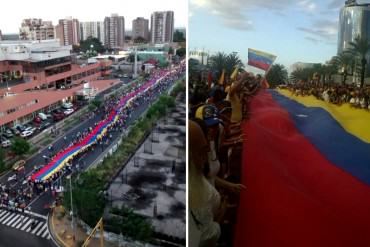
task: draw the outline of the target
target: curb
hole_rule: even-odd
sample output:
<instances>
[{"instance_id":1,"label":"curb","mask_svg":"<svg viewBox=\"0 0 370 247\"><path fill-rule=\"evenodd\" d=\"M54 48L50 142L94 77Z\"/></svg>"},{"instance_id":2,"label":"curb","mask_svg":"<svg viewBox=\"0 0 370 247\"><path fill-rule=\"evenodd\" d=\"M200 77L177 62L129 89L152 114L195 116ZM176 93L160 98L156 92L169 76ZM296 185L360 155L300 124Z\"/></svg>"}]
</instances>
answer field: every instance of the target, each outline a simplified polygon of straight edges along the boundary
<instances>
[{"instance_id":1,"label":"curb","mask_svg":"<svg viewBox=\"0 0 370 247\"><path fill-rule=\"evenodd\" d=\"M71 247L63 241L58 235L58 234L54 232L54 226L53 228L54 222L53 218L54 212L52 212L48 214L48 227L49 233L51 237L52 240L56 246L61 247Z\"/></svg>"}]
</instances>

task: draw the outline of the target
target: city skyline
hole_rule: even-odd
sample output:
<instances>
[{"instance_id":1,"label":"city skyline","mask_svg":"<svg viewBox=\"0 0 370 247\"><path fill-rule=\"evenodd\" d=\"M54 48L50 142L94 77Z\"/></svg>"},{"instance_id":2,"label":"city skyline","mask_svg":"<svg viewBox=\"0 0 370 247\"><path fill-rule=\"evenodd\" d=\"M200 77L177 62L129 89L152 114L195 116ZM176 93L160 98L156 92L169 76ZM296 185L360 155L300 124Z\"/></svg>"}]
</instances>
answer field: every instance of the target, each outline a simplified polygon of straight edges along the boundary
<instances>
[{"instance_id":1,"label":"city skyline","mask_svg":"<svg viewBox=\"0 0 370 247\"><path fill-rule=\"evenodd\" d=\"M23 19L32 18L39 18L45 21L51 21L55 27L59 20L70 16L80 21L78 22L97 21L104 21L105 17L116 13L125 18L125 30L132 30L132 21L138 17L143 17L147 19L150 19L151 14L156 11L174 11L175 21L175 28L187 27L187 12L182 10L187 7L187 2L180 0L162 0L152 1L138 0L126 6L122 4L119 0L110 0L108 5L107 3L102 11L101 6L88 6L89 10L81 12L81 9L86 8L86 2L66 0L64 5L58 6L58 9L47 8L43 7L38 9L34 7L35 2L30 2L23 0L17 0L10 2L5 2L1 5L3 9L11 9L15 6L24 6L11 15L0 15L0 29L3 35L6 34L18 34ZM39 6L50 6L49 2L45 0L38 0ZM122 6L122 10L121 10L116 6ZM33 10L30 15L29 9ZM75 6L72 8L69 6Z\"/></svg>"},{"instance_id":2,"label":"city skyline","mask_svg":"<svg viewBox=\"0 0 370 247\"><path fill-rule=\"evenodd\" d=\"M344 6L345 0L328 0L324 1L312 0L302 0L298 1L288 0L283 0L279 2L269 0L262 3L254 0L239 0L232 3L216 3L209 0L190 0L189 25L189 50L200 49L212 54L219 51L230 53L236 51L246 65L248 48L262 50L277 55L276 63L281 63L288 69L294 62L301 62L324 63L337 54L338 21L340 8ZM358 1L358 3L364 3L370 1ZM248 70L253 68L246 66Z\"/></svg>"}]
</instances>

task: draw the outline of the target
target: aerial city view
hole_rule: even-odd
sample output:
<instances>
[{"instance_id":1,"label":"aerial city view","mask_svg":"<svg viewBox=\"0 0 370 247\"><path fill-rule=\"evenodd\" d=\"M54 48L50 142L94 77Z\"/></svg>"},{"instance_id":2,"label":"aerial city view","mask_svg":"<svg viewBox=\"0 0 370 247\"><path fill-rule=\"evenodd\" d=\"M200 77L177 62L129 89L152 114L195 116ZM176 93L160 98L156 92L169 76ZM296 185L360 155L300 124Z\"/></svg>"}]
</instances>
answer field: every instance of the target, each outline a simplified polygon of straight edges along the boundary
<instances>
[{"instance_id":1,"label":"aerial city view","mask_svg":"<svg viewBox=\"0 0 370 247\"><path fill-rule=\"evenodd\" d=\"M9 1L2 3L1 10L12 9L22 6L20 11L2 14L0 20L0 247L95 246L186 246L186 50L187 2L180 0L135 1L129 4L116 0L110 0L103 4L67 0L61 5L54 5L49 2Z\"/></svg>"},{"instance_id":2,"label":"aerial city view","mask_svg":"<svg viewBox=\"0 0 370 247\"><path fill-rule=\"evenodd\" d=\"M232 1L190 0L189 11L188 96L189 100L188 129L188 246L285 247L321 247L332 246L351 247L370 246L370 16L370 0L238 0Z\"/></svg>"}]
</instances>

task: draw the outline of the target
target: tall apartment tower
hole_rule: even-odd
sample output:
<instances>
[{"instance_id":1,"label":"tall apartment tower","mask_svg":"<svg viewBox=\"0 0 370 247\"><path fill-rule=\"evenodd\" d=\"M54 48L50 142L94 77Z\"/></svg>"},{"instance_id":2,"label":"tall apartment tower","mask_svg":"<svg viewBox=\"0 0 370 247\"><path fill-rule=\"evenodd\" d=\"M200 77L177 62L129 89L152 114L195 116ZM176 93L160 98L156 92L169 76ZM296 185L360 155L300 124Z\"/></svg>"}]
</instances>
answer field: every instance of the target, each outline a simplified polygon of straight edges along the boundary
<instances>
[{"instance_id":1,"label":"tall apartment tower","mask_svg":"<svg viewBox=\"0 0 370 247\"><path fill-rule=\"evenodd\" d=\"M56 36L60 41L61 45L79 45L80 39L80 27L79 22L77 19L73 19L70 17L68 18L59 20L59 24L56 26L55 30Z\"/></svg>"},{"instance_id":2,"label":"tall apartment tower","mask_svg":"<svg viewBox=\"0 0 370 247\"><path fill-rule=\"evenodd\" d=\"M125 28L124 17L122 16L118 16L118 14L112 14L111 17L105 17L104 22L105 42L105 46L110 49L120 49L124 48L125 34Z\"/></svg>"},{"instance_id":3,"label":"tall apartment tower","mask_svg":"<svg viewBox=\"0 0 370 247\"><path fill-rule=\"evenodd\" d=\"M160 43L168 43L173 41L174 25L174 12L172 11L162 11L160 12L153 12L151 16L151 43L155 44Z\"/></svg>"},{"instance_id":4,"label":"tall apartment tower","mask_svg":"<svg viewBox=\"0 0 370 247\"><path fill-rule=\"evenodd\" d=\"M22 40L41 40L54 39L54 26L53 26L51 21L42 21L42 19L31 18L29 19L24 19L21 24L21 26L19 30L19 39Z\"/></svg>"},{"instance_id":5,"label":"tall apartment tower","mask_svg":"<svg viewBox=\"0 0 370 247\"><path fill-rule=\"evenodd\" d=\"M137 17L132 23L132 38L134 39L140 37L144 38L145 40L149 41L149 20L142 17Z\"/></svg>"},{"instance_id":6,"label":"tall apartment tower","mask_svg":"<svg viewBox=\"0 0 370 247\"><path fill-rule=\"evenodd\" d=\"M98 39L103 45L104 43L104 22L81 22L80 24L80 28L81 40L85 40L89 37L94 37Z\"/></svg>"}]
</instances>

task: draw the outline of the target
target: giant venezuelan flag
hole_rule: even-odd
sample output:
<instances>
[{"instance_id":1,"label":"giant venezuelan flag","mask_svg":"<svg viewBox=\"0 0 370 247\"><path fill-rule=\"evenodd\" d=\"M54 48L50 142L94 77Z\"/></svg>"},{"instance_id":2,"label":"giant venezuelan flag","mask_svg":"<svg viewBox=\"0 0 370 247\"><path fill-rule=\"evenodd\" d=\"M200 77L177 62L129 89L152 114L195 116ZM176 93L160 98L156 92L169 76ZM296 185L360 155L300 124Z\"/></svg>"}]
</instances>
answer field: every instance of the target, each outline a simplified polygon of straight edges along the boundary
<instances>
[{"instance_id":1,"label":"giant venezuelan flag","mask_svg":"<svg viewBox=\"0 0 370 247\"><path fill-rule=\"evenodd\" d=\"M267 71L276 59L276 56L268 53L252 49L249 48L248 51L248 65L256 67L265 71Z\"/></svg>"},{"instance_id":2,"label":"giant venezuelan flag","mask_svg":"<svg viewBox=\"0 0 370 247\"><path fill-rule=\"evenodd\" d=\"M234 246L282 246L287 247L336 246L370 246L370 113L362 110L353 109L346 106L335 106L318 100L313 97L294 97L289 91L262 91L252 99L250 119L243 126L246 137L243 149L242 183L248 188L241 193Z\"/></svg>"},{"instance_id":3,"label":"giant venezuelan flag","mask_svg":"<svg viewBox=\"0 0 370 247\"><path fill-rule=\"evenodd\" d=\"M83 151L95 143L106 133L109 127L119 120L119 115L123 108L131 101L136 97L147 90L155 84L165 79L171 73L167 71L162 71L162 73L153 78L144 84L134 91L128 94L121 99L116 108L112 110L109 116L104 120L99 123L82 141L57 154L52 160L39 171L33 174L30 178L34 181L42 181L47 179L57 172L61 169L79 153Z\"/></svg>"}]
</instances>

